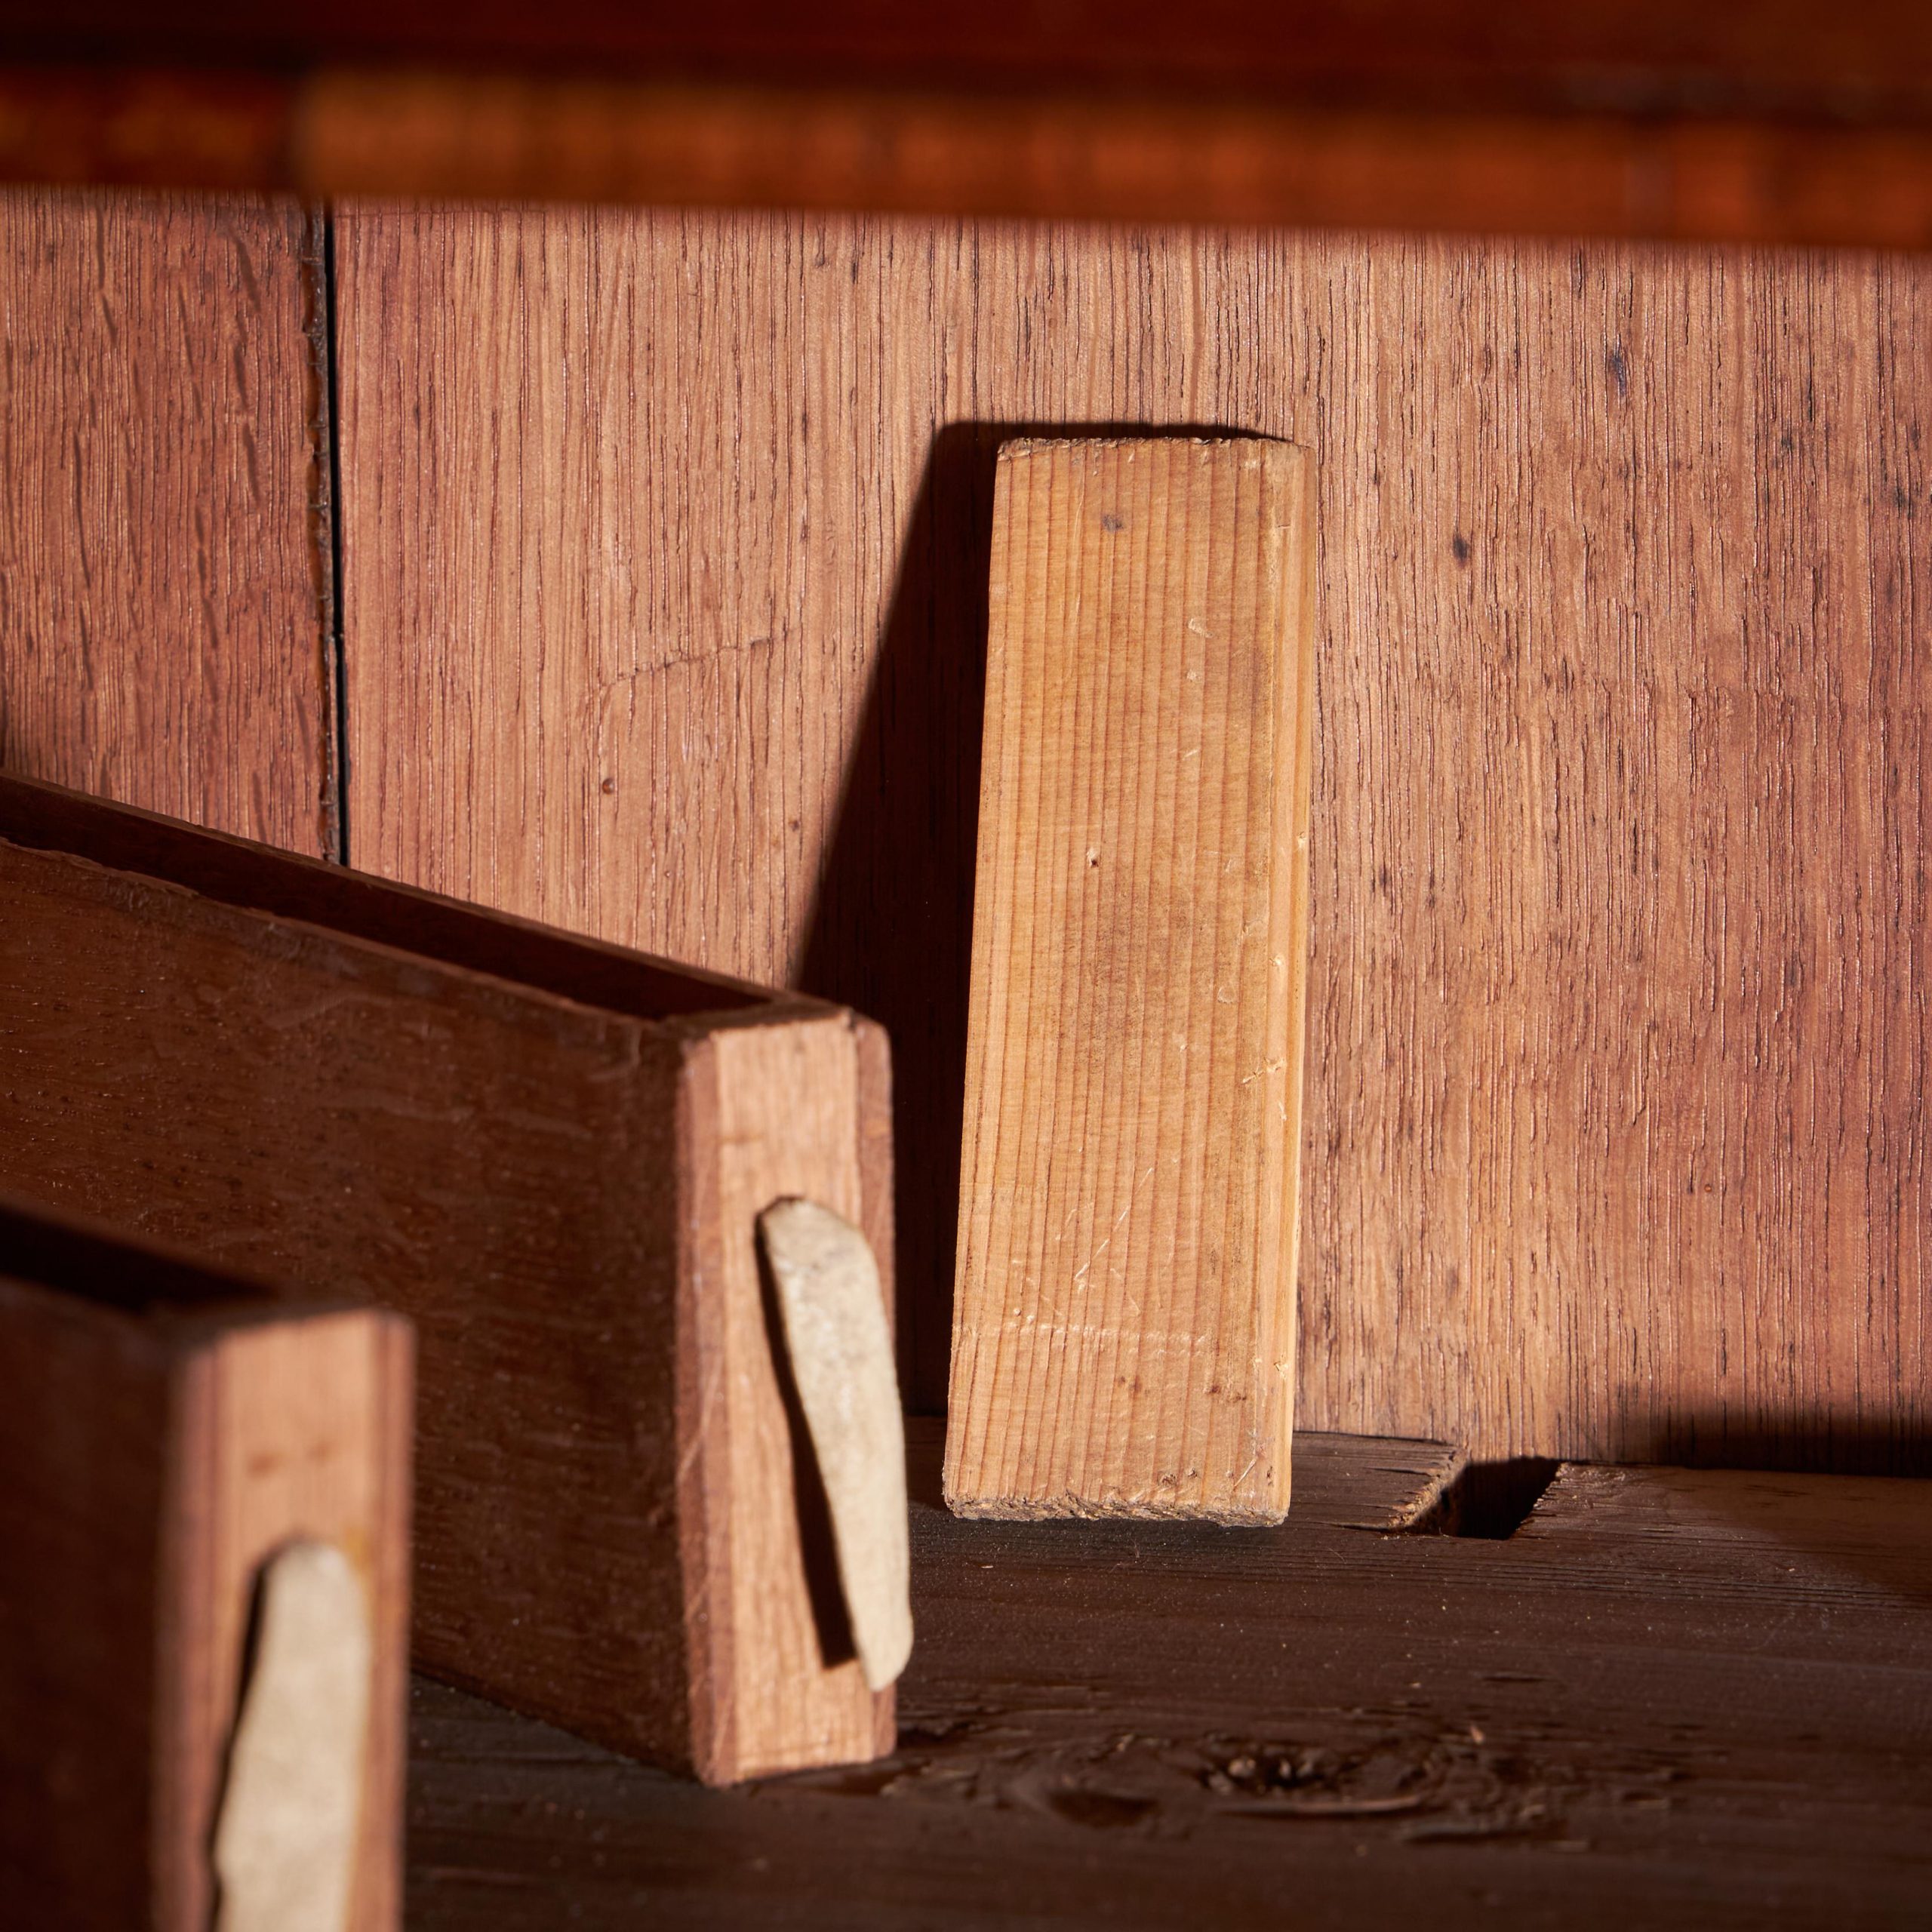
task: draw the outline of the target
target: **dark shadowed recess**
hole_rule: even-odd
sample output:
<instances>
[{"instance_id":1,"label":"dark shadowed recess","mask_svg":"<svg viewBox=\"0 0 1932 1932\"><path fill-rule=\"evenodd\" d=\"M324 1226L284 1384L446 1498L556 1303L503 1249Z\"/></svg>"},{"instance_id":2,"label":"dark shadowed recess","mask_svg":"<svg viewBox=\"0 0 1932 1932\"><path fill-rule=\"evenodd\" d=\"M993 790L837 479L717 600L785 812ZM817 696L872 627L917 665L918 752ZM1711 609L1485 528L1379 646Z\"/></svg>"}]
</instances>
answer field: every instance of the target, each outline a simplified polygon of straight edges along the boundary
<instances>
[{"instance_id":1,"label":"dark shadowed recess","mask_svg":"<svg viewBox=\"0 0 1932 1932\"><path fill-rule=\"evenodd\" d=\"M285 1297L278 1303L262 1284L127 1238L91 1222L67 1215L54 1218L20 1200L0 1193L0 1276L129 1311L169 1309L232 1312L237 1305L260 1304L264 1314L287 1314Z\"/></svg>"},{"instance_id":2,"label":"dark shadowed recess","mask_svg":"<svg viewBox=\"0 0 1932 1932\"><path fill-rule=\"evenodd\" d=\"M1741 1417L1721 1407L1689 1410L1646 1431L1632 1431L1619 1441L1614 1461L1623 1464L1909 1477L1932 1477L1932 1432L1916 1419L1845 1416L1817 1407L1759 1417Z\"/></svg>"},{"instance_id":3,"label":"dark shadowed recess","mask_svg":"<svg viewBox=\"0 0 1932 1932\"><path fill-rule=\"evenodd\" d=\"M1409 1527L1410 1533L1497 1540L1508 1540L1522 1525L1556 1475L1561 1465L1558 1460L1537 1457L1463 1463Z\"/></svg>"}]
</instances>

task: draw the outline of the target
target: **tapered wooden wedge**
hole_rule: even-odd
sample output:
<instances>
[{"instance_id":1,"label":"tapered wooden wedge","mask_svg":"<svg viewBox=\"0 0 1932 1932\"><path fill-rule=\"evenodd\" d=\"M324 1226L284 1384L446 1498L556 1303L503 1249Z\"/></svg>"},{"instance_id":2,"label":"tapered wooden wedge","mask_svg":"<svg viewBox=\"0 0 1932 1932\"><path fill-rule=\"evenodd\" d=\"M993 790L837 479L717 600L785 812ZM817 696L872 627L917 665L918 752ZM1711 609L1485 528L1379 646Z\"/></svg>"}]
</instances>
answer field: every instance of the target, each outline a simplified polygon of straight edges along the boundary
<instances>
[{"instance_id":1,"label":"tapered wooden wedge","mask_svg":"<svg viewBox=\"0 0 1932 1932\"><path fill-rule=\"evenodd\" d=\"M1235 1523L1275 1521L1288 1503L1310 774L1312 460L1300 448L1260 439L1016 442L1000 454L992 554L989 650L946 1487L955 1509L984 1515L1198 1515Z\"/></svg>"},{"instance_id":2,"label":"tapered wooden wedge","mask_svg":"<svg viewBox=\"0 0 1932 1932\"><path fill-rule=\"evenodd\" d=\"M398 1925L407 1657L411 1339L407 1322L367 1306L272 1297L255 1285L0 1198L0 1871L5 1923L73 1932L384 1932Z\"/></svg>"},{"instance_id":3,"label":"tapered wooden wedge","mask_svg":"<svg viewBox=\"0 0 1932 1932\"><path fill-rule=\"evenodd\" d=\"M426 1668L592 1737L716 1781L877 1755L894 1738L892 1695L870 1689L853 1645L825 1502L758 1246L757 1217L789 1196L813 1201L860 1230L891 1295L889 1074L883 1033L843 1008L744 985L39 786L0 783L0 1183L51 1203L71 1202L297 1287L334 1284L413 1317L420 1344L415 1655Z\"/></svg>"}]
</instances>

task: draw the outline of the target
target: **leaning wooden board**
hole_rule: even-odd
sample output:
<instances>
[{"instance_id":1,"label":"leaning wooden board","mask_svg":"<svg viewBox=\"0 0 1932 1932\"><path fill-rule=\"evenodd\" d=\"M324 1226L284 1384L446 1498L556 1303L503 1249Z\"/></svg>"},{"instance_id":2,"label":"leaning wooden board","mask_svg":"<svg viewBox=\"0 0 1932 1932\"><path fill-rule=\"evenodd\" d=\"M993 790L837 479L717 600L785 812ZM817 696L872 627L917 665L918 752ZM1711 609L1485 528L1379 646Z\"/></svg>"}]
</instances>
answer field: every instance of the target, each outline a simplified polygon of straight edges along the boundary
<instances>
[{"instance_id":1,"label":"leaning wooden board","mask_svg":"<svg viewBox=\"0 0 1932 1932\"><path fill-rule=\"evenodd\" d=\"M7 1922L84 1932L205 1932L218 1882L232 1932L271 1932L271 1921L248 1913L264 1884L283 1904L335 1907L322 1918L277 1909L288 1931L332 1921L345 1932L390 1932L400 1923L412 1344L406 1321L337 1300L288 1300L251 1283L0 1199L0 1853ZM288 1577L291 1550L337 1577L334 1601L348 1610L347 1675L324 1679L339 1727L310 1721L284 1748L304 1783L300 1816L263 1818L275 1798L239 1740L274 1684L265 1646L251 1637L266 1578Z\"/></svg>"},{"instance_id":2,"label":"leaning wooden board","mask_svg":"<svg viewBox=\"0 0 1932 1932\"><path fill-rule=\"evenodd\" d=\"M798 1461L761 1287L754 1220L777 1197L811 1198L864 1229L891 1291L889 1078L884 1035L843 1008L763 992L42 786L0 780L0 1182L51 1203L72 1203L273 1281L360 1293L415 1318L421 1341L416 1653L426 1666L599 1738L721 1782L798 1764L870 1757L892 1737L891 1694L869 1693L838 1632L829 1549L801 1530L811 1468Z\"/></svg>"},{"instance_id":3,"label":"leaning wooden board","mask_svg":"<svg viewBox=\"0 0 1932 1932\"><path fill-rule=\"evenodd\" d=\"M976 1515L1198 1515L1233 1522L1278 1521L1289 1500L1306 971L1312 651L1313 463L1305 450L1259 438L1016 441L1001 451L994 521L986 698L946 1484L954 1507Z\"/></svg>"}]
</instances>

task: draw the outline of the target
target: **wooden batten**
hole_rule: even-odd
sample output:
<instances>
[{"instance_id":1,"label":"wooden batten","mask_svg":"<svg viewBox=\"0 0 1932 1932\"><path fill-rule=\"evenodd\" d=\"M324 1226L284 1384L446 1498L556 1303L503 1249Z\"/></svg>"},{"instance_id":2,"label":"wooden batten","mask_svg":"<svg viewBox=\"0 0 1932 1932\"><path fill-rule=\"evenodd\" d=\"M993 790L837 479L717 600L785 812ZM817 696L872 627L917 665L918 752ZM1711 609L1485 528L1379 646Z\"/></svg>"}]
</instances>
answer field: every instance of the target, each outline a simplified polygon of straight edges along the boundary
<instances>
[{"instance_id":1,"label":"wooden batten","mask_svg":"<svg viewBox=\"0 0 1932 1932\"><path fill-rule=\"evenodd\" d=\"M1259 438L1010 443L1001 454L993 529L986 706L946 1486L955 1508L980 1515L1197 1515L1237 1522L1278 1519L1288 1500L1307 901L1312 642L1312 460L1300 448Z\"/></svg>"},{"instance_id":2,"label":"wooden batten","mask_svg":"<svg viewBox=\"0 0 1932 1932\"><path fill-rule=\"evenodd\" d=\"M0 1108L0 1182L48 1202L72 1201L301 1289L331 1282L411 1315L421 1337L415 1656L426 1669L590 1737L718 1783L889 1749L892 1694L869 1690L839 1625L832 1555L811 1510L811 1458L786 1397L756 1249L756 1215L780 1196L811 1197L863 1228L890 1284L890 1103L883 1035L841 1007L779 995L45 787L0 780L0 1051L10 1070Z\"/></svg>"},{"instance_id":3,"label":"wooden batten","mask_svg":"<svg viewBox=\"0 0 1932 1932\"><path fill-rule=\"evenodd\" d=\"M774 1201L796 1195L817 1201L863 1226L888 1211L885 1195L868 1195L859 1147L863 1030L838 1011L783 1026L724 1026L692 1049L680 1098L679 1171L688 1187L683 1229L680 1409L703 1417L685 1470L687 1601L703 1606L707 1671L694 1675L692 1755L703 1772L718 1783L808 1764L862 1761L890 1752L895 1736L891 1697L867 1693L840 1598L831 1534L754 1237L758 1215Z\"/></svg>"},{"instance_id":4,"label":"wooden batten","mask_svg":"<svg viewBox=\"0 0 1932 1932\"><path fill-rule=\"evenodd\" d=\"M413 1342L408 1323L389 1313L339 1302L278 1299L254 1284L0 1199L0 1854L8 1922L85 1932L205 1932L220 1894L213 1850L223 1820L272 1889L306 1908L283 1921L378 1932L400 1925ZM261 1664L251 1663L264 1578L293 1547L313 1552L335 1572L334 1611L352 1623L346 1721L333 1762L285 1737L250 1798L232 1740ZM338 1828L315 1837L313 1817L295 1818L292 1881L285 1810L275 1831L275 1777L292 1762Z\"/></svg>"}]
</instances>

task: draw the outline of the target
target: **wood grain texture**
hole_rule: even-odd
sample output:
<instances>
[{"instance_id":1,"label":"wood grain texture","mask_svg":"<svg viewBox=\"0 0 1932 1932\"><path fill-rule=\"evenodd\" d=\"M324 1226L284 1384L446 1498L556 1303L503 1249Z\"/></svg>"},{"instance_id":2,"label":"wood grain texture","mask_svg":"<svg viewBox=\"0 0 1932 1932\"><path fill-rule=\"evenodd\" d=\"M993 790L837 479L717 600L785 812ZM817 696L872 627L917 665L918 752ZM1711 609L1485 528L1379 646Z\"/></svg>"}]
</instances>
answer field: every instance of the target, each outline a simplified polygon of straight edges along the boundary
<instances>
[{"instance_id":1,"label":"wood grain texture","mask_svg":"<svg viewBox=\"0 0 1932 1932\"><path fill-rule=\"evenodd\" d=\"M371 1310L275 1303L265 1294L216 1276L140 1284L147 1256L102 1247L46 1285L9 1214L0 1229L0 1445L5 1527L0 1565L0 1831L11 1909L37 1924L203 1932L215 1897L209 1848L241 1688L256 1581L264 1561L292 1539L318 1537L340 1546L366 1595L373 1654L348 1926L355 1932L398 1926L407 1665L411 1343L406 1323Z\"/></svg>"},{"instance_id":2,"label":"wood grain texture","mask_svg":"<svg viewBox=\"0 0 1932 1932\"><path fill-rule=\"evenodd\" d=\"M799 1927L1190 1927L1276 1924L1289 1898L1296 1925L1706 1928L1918 1927L1924 1918L1932 1709L1924 1660L1932 1541L1922 1484L1788 1478L1773 1499L1718 1496L1668 1543L1654 1534L1657 1495L1763 1479L1674 1471L1564 1470L1527 1527L1507 1542L1367 1533L1407 1515L1447 1460L1429 1444L1297 1433L1294 1510L1281 1527L1235 1534L1197 1524L961 1522L928 1501L912 1511L919 1645L903 1684L900 1748L879 1765L764 1786L752 1805L674 1784L427 1684L415 1704L410 1922L421 1932L538 1932L566 1910L586 1932L619 1932L645 1910L665 1927L719 1927L776 1915ZM1573 1500L1604 1485L1580 1522Z\"/></svg>"},{"instance_id":3,"label":"wood grain texture","mask_svg":"<svg viewBox=\"0 0 1932 1932\"><path fill-rule=\"evenodd\" d=\"M722 1411L700 1439L722 1448L722 1466L703 1471L706 1498L723 1499L722 1525L729 1554L712 1562L705 1596L715 1647L711 1736L700 1744L701 1761L728 1767L724 1781L823 1763L864 1761L891 1749L894 1734L892 1697L866 1690L841 1597L828 1511L755 1236L758 1216L776 1200L801 1195L860 1223L866 1211L858 1160L859 1038L849 1015L840 1014L780 1027L740 1025L718 1030L703 1044L694 1078L710 1084L709 1131L690 1146L697 1195L714 1202L711 1249L692 1270L694 1319L715 1326L704 1405Z\"/></svg>"},{"instance_id":4,"label":"wood grain texture","mask_svg":"<svg viewBox=\"0 0 1932 1932\"><path fill-rule=\"evenodd\" d=\"M1254 438L1014 441L1000 452L992 549L986 709L946 1491L953 1507L974 1515L1194 1514L1230 1521L1277 1521L1288 1503L1307 910L1314 482L1306 451Z\"/></svg>"},{"instance_id":5,"label":"wood grain texture","mask_svg":"<svg viewBox=\"0 0 1932 1932\"><path fill-rule=\"evenodd\" d=\"M1928 751L1915 640L1932 615L1917 547L1931 509L1932 271L1900 258L754 217L348 207L340 226L352 801L358 863L661 951L840 997L888 1026L897 1056L903 1378L916 1403L943 1400L961 1088L993 450L1029 426L1221 425L1301 442L1321 465L1314 861L1298 1413L1308 1425L1427 1433L1493 1456L1527 1452L1900 1467L1924 1461L1932 1418L1927 1142Z\"/></svg>"},{"instance_id":6,"label":"wood grain texture","mask_svg":"<svg viewBox=\"0 0 1932 1932\"><path fill-rule=\"evenodd\" d=\"M88 789L308 853L331 851L328 681L325 663L328 533L318 522L319 392L312 352L318 245L303 211L290 202L18 191L0 194L0 768Z\"/></svg>"},{"instance_id":7,"label":"wood grain texture","mask_svg":"<svg viewBox=\"0 0 1932 1932\"><path fill-rule=\"evenodd\" d=\"M426 1667L630 1749L723 1783L829 1752L868 1756L891 1707L813 1644L812 1534L760 1314L750 1193L814 1191L872 1226L883 1207L878 1124L860 1112L886 1100L870 1028L824 1002L768 998L299 860L14 780L0 783L0 1180L40 1201L74 1204L294 1289L328 1285L408 1312L421 1335L416 1654ZM726 1075L762 1050L799 1059L789 1084ZM451 928L494 971L448 962ZM668 1012L638 997L669 988Z\"/></svg>"}]
</instances>

